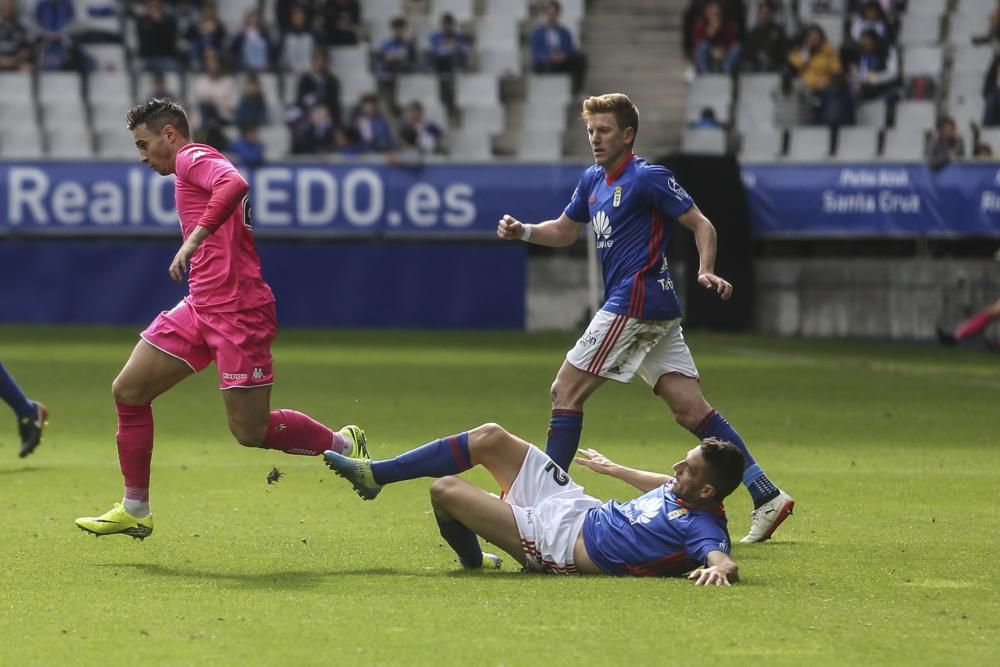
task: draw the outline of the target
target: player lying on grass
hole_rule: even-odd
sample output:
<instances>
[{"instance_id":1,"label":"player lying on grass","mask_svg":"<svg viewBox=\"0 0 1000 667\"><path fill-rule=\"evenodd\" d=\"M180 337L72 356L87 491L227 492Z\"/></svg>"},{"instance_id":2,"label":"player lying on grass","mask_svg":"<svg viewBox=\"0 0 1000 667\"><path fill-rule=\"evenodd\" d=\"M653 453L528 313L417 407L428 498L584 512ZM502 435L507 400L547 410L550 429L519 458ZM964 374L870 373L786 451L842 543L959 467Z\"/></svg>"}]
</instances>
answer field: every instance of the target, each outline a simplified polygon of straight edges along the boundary
<instances>
[{"instance_id":1,"label":"player lying on grass","mask_svg":"<svg viewBox=\"0 0 1000 667\"><path fill-rule=\"evenodd\" d=\"M364 450L364 432L352 425L335 432L301 412L287 409L270 410L270 391L274 380L270 347L278 329L273 293L263 277L254 244L247 181L223 155L210 146L192 142L185 109L172 101L155 99L134 107L126 115L140 161L162 175L176 174L175 197L183 241L167 271L179 283L187 274L189 293L178 305L162 313L147 327L112 387L118 419L117 449L125 486L123 502L99 517L81 517L75 521L81 529L97 535L123 534L142 539L152 534L153 524L149 506L149 485L153 438L152 401L186 378L215 362L231 434L243 446L275 449L291 454L320 456L325 450Z\"/></svg>"},{"instance_id":2,"label":"player lying on grass","mask_svg":"<svg viewBox=\"0 0 1000 667\"><path fill-rule=\"evenodd\" d=\"M745 457L735 445L712 438L705 439L673 466L676 477L619 466L594 450L581 450L575 462L599 473L621 479L644 493L626 504L615 501L604 503L590 496L541 450L495 424L485 424L467 432L437 440L388 460L372 461L360 453L354 458L330 450L323 455L329 467L348 480L363 499L374 499L386 484L422 477L438 477L430 489L432 506L441 534L466 568L499 567L499 558L482 552L477 535L507 552L528 570L567 574L597 574L647 576L687 576L698 585L729 585L738 579L737 565L729 558L730 542L722 500L741 483ZM487 468L502 489L502 499L454 475L479 464Z\"/></svg>"}]
</instances>

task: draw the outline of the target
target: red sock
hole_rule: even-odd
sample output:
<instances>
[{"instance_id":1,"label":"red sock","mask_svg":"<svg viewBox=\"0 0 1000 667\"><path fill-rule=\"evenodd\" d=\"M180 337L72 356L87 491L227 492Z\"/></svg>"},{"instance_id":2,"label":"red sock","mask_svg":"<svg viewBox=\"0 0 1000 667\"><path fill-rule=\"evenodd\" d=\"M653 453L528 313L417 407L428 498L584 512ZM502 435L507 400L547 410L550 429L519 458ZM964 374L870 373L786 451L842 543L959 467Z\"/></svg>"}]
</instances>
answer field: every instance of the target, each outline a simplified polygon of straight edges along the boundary
<instances>
[{"instance_id":1,"label":"red sock","mask_svg":"<svg viewBox=\"0 0 1000 667\"><path fill-rule=\"evenodd\" d=\"M975 336L983 332L993 319L989 311L981 311L970 318L959 327L955 332L955 337L960 340Z\"/></svg>"},{"instance_id":2,"label":"red sock","mask_svg":"<svg viewBox=\"0 0 1000 667\"><path fill-rule=\"evenodd\" d=\"M133 495L140 495L143 489L148 500L151 459L153 444L153 419L151 405L132 405L115 402L118 419L117 445L121 470L126 488L132 490Z\"/></svg>"},{"instance_id":3,"label":"red sock","mask_svg":"<svg viewBox=\"0 0 1000 667\"><path fill-rule=\"evenodd\" d=\"M267 434L264 445L265 448L279 450L289 454L308 455L319 455L330 449L339 452L343 452L344 442L342 436L303 413L286 409L271 411Z\"/></svg>"}]
</instances>

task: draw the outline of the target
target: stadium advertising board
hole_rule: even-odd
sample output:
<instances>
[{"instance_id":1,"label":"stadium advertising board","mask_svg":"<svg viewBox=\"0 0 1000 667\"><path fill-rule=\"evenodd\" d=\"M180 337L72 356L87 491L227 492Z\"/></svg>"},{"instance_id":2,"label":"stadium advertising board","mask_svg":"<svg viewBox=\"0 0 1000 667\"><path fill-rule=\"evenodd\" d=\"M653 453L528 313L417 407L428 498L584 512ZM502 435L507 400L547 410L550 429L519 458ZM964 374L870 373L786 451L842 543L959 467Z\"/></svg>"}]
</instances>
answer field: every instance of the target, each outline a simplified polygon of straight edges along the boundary
<instances>
[{"instance_id":1,"label":"stadium advertising board","mask_svg":"<svg viewBox=\"0 0 1000 667\"><path fill-rule=\"evenodd\" d=\"M472 237L493 235L500 215L509 212L529 220L556 218L567 202L580 175L580 165L429 165L413 167L359 164L274 164L248 172L255 232L264 235L297 236L439 235ZM101 235L105 234L170 235L179 233L173 199L173 177L163 178L139 164L41 162L37 163L0 163L0 233Z\"/></svg>"},{"instance_id":2,"label":"stadium advertising board","mask_svg":"<svg viewBox=\"0 0 1000 667\"><path fill-rule=\"evenodd\" d=\"M872 236L885 235L936 236L967 235L1000 236L1000 168L995 164L962 163L949 165L936 172L921 164L869 164L860 165L741 165L742 175L748 198L751 225L756 236Z\"/></svg>"}]
</instances>

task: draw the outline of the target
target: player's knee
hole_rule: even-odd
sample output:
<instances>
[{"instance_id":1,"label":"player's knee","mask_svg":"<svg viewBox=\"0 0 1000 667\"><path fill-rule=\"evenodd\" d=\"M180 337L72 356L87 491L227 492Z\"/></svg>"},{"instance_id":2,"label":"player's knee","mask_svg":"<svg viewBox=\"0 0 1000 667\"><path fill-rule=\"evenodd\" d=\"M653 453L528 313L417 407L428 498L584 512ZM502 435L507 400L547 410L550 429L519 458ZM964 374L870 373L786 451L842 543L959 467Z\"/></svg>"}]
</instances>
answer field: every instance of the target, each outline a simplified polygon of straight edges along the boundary
<instances>
[{"instance_id":1,"label":"player's knee","mask_svg":"<svg viewBox=\"0 0 1000 667\"><path fill-rule=\"evenodd\" d=\"M455 497L458 488L460 484L458 478L451 476L447 476L438 479L431 485L430 490L431 499L433 504L440 507L446 507L451 499Z\"/></svg>"},{"instance_id":2,"label":"player's knee","mask_svg":"<svg viewBox=\"0 0 1000 667\"><path fill-rule=\"evenodd\" d=\"M112 382L112 391L113 399L118 403L133 405L138 405L150 402L144 399L138 387L119 376Z\"/></svg>"},{"instance_id":3,"label":"player's knee","mask_svg":"<svg viewBox=\"0 0 1000 667\"><path fill-rule=\"evenodd\" d=\"M506 434L505 429L496 423L485 423L470 431L470 437L483 442L483 444L489 444L499 439Z\"/></svg>"}]
</instances>

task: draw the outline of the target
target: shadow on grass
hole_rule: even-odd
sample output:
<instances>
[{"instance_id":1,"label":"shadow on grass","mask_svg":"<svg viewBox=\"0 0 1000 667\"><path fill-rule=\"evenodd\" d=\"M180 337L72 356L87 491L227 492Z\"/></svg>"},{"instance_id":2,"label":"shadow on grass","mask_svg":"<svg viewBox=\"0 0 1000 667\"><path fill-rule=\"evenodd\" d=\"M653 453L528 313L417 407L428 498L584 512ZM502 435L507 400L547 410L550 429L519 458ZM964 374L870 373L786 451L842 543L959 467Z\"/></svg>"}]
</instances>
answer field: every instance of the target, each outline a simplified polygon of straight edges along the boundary
<instances>
[{"instance_id":1,"label":"shadow on grass","mask_svg":"<svg viewBox=\"0 0 1000 667\"><path fill-rule=\"evenodd\" d=\"M16 474L38 472L40 468L29 466L21 468L9 469L0 469L0 475L11 475Z\"/></svg>"},{"instance_id":2,"label":"shadow on grass","mask_svg":"<svg viewBox=\"0 0 1000 667\"><path fill-rule=\"evenodd\" d=\"M131 568L149 576L196 580L212 580L229 583L238 587L255 588L280 588L285 590L308 589L337 579L360 576L364 577L381 576L400 577L473 577L477 580L520 576L519 572L467 572L460 570L451 570L411 571L388 568L364 568L352 570L325 571L321 570L283 570L268 572L223 572L192 568L185 568L152 563L102 563L99 567L116 568Z\"/></svg>"}]
</instances>

